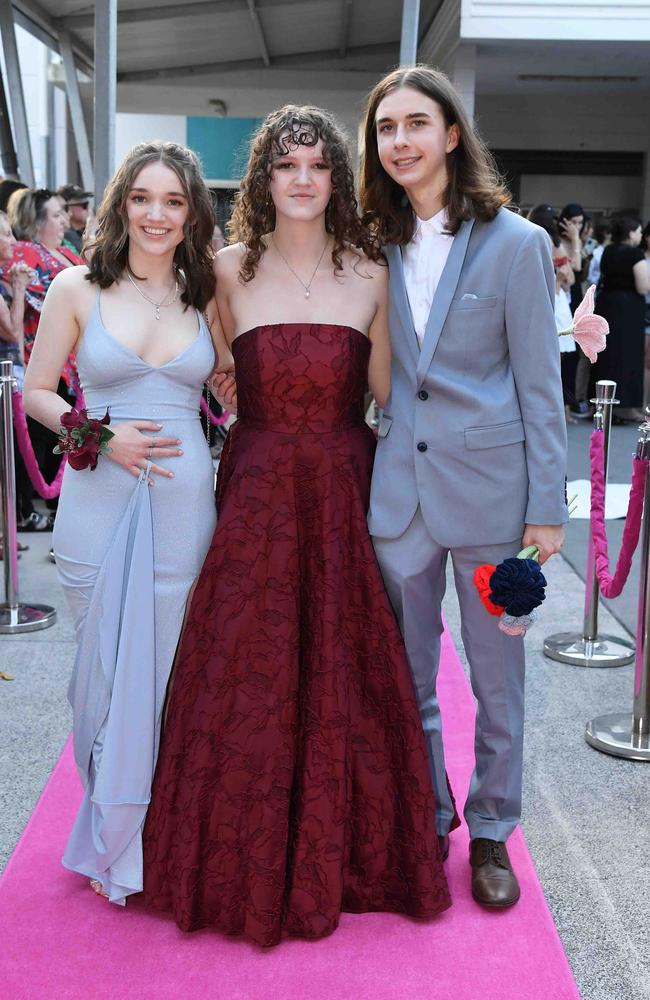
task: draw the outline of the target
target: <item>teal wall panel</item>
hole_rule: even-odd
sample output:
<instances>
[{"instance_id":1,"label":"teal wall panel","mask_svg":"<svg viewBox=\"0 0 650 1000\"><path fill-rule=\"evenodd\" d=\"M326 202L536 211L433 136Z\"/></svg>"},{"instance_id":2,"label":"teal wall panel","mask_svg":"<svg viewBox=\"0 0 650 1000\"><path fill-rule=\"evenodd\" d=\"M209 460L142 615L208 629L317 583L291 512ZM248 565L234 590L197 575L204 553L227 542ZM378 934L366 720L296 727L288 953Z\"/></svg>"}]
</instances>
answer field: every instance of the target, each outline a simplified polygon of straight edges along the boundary
<instances>
[{"instance_id":1,"label":"teal wall panel","mask_svg":"<svg viewBox=\"0 0 650 1000\"><path fill-rule=\"evenodd\" d=\"M249 143L251 135L261 122L260 118L221 118L190 116L187 120L187 145L200 156L205 177L210 179L229 180L239 180L244 172L249 152Z\"/></svg>"}]
</instances>

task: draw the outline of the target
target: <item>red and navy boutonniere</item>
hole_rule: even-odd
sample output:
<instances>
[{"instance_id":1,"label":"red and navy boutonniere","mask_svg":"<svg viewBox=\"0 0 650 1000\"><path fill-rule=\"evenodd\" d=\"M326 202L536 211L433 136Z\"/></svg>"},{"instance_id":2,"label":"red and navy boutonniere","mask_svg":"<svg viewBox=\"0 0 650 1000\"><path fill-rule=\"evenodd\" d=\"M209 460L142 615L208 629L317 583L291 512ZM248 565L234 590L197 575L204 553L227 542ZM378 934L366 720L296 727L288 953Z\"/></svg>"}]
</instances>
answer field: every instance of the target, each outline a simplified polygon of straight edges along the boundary
<instances>
[{"instance_id":1,"label":"red and navy boutonniere","mask_svg":"<svg viewBox=\"0 0 650 1000\"><path fill-rule=\"evenodd\" d=\"M538 547L533 545L524 549L515 557L508 558L496 566L491 564L483 564L477 567L474 573L473 580L483 604L489 614L500 617L499 626L500 630L509 635L522 635L529 629L535 619L535 609L540 606L545 599L545 589L547 584L538 561L539 553Z\"/></svg>"}]
</instances>

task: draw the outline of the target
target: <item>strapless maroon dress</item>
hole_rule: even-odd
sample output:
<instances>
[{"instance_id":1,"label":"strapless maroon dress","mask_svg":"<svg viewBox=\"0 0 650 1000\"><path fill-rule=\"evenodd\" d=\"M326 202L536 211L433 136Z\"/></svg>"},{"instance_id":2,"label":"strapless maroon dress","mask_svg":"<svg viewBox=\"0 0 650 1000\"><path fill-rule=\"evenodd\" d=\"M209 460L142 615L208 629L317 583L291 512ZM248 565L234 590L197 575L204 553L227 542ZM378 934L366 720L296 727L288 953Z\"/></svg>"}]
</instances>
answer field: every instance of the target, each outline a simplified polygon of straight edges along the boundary
<instances>
[{"instance_id":1,"label":"strapless maroon dress","mask_svg":"<svg viewBox=\"0 0 650 1000\"><path fill-rule=\"evenodd\" d=\"M219 472L218 525L195 591L179 654L144 837L144 898L150 907L171 913L184 931L212 926L227 934L242 934L262 945L275 945L284 934L317 939L335 930L341 911L392 911L427 919L451 905L435 830L433 791L422 729L403 643L365 525L375 438L362 416L370 343L358 330L340 325L290 323L256 327L234 340L239 416L227 440Z\"/></svg>"}]
</instances>

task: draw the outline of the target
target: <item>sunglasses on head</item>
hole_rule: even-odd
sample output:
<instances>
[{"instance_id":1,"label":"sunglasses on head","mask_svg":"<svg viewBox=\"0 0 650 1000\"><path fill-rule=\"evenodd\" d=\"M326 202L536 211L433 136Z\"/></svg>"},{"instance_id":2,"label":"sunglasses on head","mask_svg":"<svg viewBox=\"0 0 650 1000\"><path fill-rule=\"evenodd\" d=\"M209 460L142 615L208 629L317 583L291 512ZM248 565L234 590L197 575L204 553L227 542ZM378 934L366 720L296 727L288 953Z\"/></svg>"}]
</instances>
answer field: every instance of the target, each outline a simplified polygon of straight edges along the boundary
<instances>
[{"instance_id":1,"label":"sunglasses on head","mask_svg":"<svg viewBox=\"0 0 650 1000\"><path fill-rule=\"evenodd\" d=\"M49 200L54 197L54 193L50 190L45 188L36 189L34 193L34 198L37 203L43 203Z\"/></svg>"}]
</instances>

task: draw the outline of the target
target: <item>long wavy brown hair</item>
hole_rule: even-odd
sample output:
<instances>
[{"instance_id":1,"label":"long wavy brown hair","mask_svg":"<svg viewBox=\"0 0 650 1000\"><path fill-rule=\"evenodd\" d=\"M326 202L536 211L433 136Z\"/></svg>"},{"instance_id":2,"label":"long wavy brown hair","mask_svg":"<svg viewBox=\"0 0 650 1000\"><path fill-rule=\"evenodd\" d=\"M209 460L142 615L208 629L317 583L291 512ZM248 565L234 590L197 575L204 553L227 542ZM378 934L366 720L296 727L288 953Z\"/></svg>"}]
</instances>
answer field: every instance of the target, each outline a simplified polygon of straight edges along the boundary
<instances>
[{"instance_id":1,"label":"long wavy brown hair","mask_svg":"<svg viewBox=\"0 0 650 1000\"><path fill-rule=\"evenodd\" d=\"M352 170L345 132L329 111L310 106L286 105L267 116L254 135L246 171L236 198L228 229L230 242L242 242L246 247L239 273L241 282L251 281L266 247L264 237L275 229L275 208L270 191L271 173L274 159L301 145L313 146L322 139L324 160L331 169L332 193L325 215L325 230L335 238L331 256L336 273L342 271L342 253L349 248L376 260L381 259L381 251L377 239L360 220Z\"/></svg>"},{"instance_id":2,"label":"long wavy brown hair","mask_svg":"<svg viewBox=\"0 0 650 1000\"><path fill-rule=\"evenodd\" d=\"M107 186L97 216L97 225L94 235L86 248L88 255L89 281L105 289L119 280L128 266L129 237L126 202L137 176L143 168L157 161L174 171L178 178L189 208L185 228L185 236L175 249L174 262L183 279L181 299L186 305L203 311L214 294L215 284L211 243L214 221L212 199L203 179L198 158L190 149L175 143L152 140L136 145L128 154Z\"/></svg>"},{"instance_id":3,"label":"long wavy brown hair","mask_svg":"<svg viewBox=\"0 0 650 1000\"><path fill-rule=\"evenodd\" d=\"M476 218L482 221L491 221L502 206L510 203L511 197L490 152L468 117L459 94L444 73L423 65L395 70L379 81L368 96L364 124L364 147L360 186L360 198L364 222L374 230L382 243L405 245L414 235L415 217L403 188L386 173L379 158L375 120L379 104L388 94L403 87L413 88L436 102L442 111L447 127L457 124L460 135L458 146L447 155L448 184L445 197L449 231L455 234L464 220Z\"/></svg>"}]
</instances>

